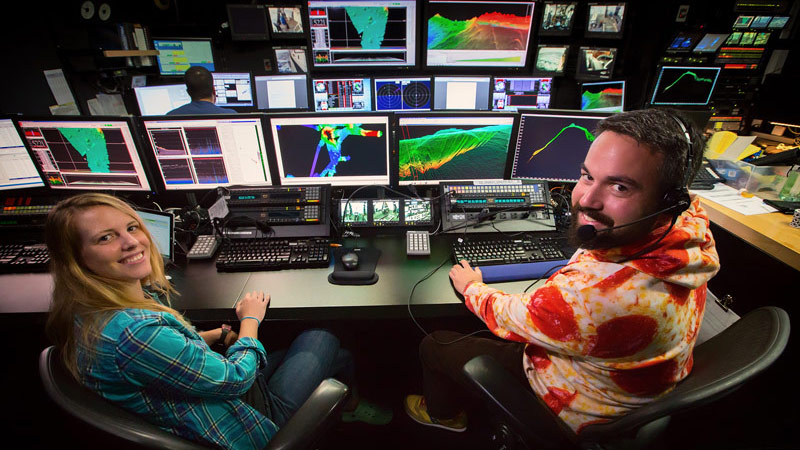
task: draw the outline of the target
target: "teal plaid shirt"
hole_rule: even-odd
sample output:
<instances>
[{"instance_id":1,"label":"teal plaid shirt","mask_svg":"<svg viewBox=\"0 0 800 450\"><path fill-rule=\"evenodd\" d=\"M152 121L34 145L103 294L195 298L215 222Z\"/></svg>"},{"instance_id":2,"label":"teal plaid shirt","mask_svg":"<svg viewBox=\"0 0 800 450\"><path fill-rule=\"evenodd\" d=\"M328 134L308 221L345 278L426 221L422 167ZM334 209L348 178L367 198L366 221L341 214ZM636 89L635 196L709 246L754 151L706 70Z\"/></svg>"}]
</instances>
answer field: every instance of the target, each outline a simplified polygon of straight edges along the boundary
<instances>
[{"instance_id":1,"label":"teal plaid shirt","mask_svg":"<svg viewBox=\"0 0 800 450\"><path fill-rule=\"evenodd\" d=\"M266 353L261 343L255 338L242 338L230 347L224 357L211 350L195 330L186 327L170 314L139 309L126 309L114 313L97 342L96 357L90 360L85 349L78 345L78 364L83 384L107 399L173 433L194 441L213 444L219 447L237 449L263 448L278 429L274 423L239 398L253 385L259 366L266 365Z\"/></svg>"}]
</instances>

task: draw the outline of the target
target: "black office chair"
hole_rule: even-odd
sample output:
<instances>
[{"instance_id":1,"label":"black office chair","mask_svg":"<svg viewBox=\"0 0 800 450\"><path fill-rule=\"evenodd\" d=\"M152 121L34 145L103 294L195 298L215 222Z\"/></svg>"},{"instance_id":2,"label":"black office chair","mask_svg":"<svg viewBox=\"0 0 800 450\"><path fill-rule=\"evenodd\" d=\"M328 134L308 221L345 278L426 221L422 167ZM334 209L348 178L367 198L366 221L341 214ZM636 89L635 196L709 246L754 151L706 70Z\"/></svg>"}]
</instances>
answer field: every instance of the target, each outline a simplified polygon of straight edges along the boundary
<instances>
[{"instance_id":1,"label":"black office chair","mask_svg":"<svg viewBox=\"0 0 800 450\"><path fill-rule=\"evenodd\" d=\"M585 449L616 448L651 448L667 426L671 415L712 402L734 391L751 378L769 367L782 353L788 342L790 327L788 314L782 309L775 307L762 307L750 312L722 332L695 348L693 369L689 376L663 397L611 422L587 425L578 436L570 431L566 433L567 443ZM537 400L529 386L524 386L490 356L481 355L464 364L464 372L488 404L491 412L500 417L500 423L495 431L495 438L504 439L508 448L528 448L528 444L542 440L535 435L536 422L531 419Z\"/></svg>"},{"instance_id":2,"label":"black office chair","mask_svg":"<svg viewBox=\"0 0 800 450\"><path fill-rule=\"evenodd\" d=\"M192 442L166 431L136 415L125 410L107 401L75 380L65 367L55 347L51 346L42 351L39 362L39 370L46 392L58 405L72 415L93 426L120 438L144 447L177 450L191 450L208 448L208 446ZM349 393L348 387L334 379L326 379L314 390L309 398L278 432L268 444L267 449L307 449L314 445L328 428L339 419L339 414Z\"/></svg>"}]
</instances>

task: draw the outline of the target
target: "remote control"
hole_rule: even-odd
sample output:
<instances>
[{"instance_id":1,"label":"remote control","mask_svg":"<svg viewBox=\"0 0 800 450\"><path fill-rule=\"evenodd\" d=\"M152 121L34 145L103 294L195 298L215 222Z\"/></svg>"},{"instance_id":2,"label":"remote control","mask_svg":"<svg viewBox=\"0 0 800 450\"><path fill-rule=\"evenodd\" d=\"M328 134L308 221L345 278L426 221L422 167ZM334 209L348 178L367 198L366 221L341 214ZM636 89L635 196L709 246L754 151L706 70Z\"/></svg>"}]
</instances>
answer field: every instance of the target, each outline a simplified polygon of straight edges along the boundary
<instances>
[{"instance_id":1,"label":"remote control","mask_svg":"<svg viewBox=\"0 0 800 450\"><path fill-rule=\"evenodd\" d=\"M407 230L407 243L406 252L408 256L430 255L430 235L427 231L413 230Z\"/></svg>"},{"instance_id":2,"label":"remote control","mask_svg":"<svg viewBox=\"0 0 800 450\"><path fill-rule=\"evenodd\" d=\"M187 255L187 259L208 259L213 257L219 245L219 239L214 235L199 235Z\"/></svg>"}]
</instances>

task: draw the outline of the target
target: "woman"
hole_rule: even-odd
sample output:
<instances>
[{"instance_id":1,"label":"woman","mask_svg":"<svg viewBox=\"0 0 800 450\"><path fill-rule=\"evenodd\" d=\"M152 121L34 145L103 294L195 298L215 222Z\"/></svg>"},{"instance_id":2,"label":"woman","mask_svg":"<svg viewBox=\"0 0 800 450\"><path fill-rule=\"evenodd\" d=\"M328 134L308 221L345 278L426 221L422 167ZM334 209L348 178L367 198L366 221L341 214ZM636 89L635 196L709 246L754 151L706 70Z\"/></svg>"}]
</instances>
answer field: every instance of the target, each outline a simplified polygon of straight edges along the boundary
<instances>
[{"instance_id":1,"label":"woman","mask_svg":"<svg viewBox=\"0 0 800 450\"><path fill-rule=\"evenodd\" d=\"M258 327L269 303L269 296L261 292L249 292L237 302L236 313L240 321L238 337L231 332L227 341L231 343L224 357L208 348L221 338L221 328L198 333L180 313L168 306L174 291L165 277L162 259L141 219L127 203L109 195L92 193L79 195L60 202L48 215L46 232L55 283L52 304L47 327L54 342L61 347L64 362L76 379L102 396L174 433L189 439L226 448L262 448L297 409L323 379L337 373L343 375L346 383L352 383L352 366L350 354L340 348L338 339L325 330L309 330L302 333L285 352L267 355L258 338ZM355 413L370 409L359 404Z\"/></svg>"}]
</instances>

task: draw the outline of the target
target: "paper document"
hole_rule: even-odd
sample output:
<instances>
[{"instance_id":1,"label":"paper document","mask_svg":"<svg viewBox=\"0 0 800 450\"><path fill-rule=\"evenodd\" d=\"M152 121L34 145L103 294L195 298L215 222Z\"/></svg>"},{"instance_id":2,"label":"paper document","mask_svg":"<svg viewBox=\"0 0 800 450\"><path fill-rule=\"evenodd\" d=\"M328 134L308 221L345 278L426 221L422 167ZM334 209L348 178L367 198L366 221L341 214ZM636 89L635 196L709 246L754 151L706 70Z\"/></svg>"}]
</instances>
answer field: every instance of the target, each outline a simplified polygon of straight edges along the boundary
<instances>
[{"instance_id":1,"label":"paper document","mask_svg":"<svg viewBox=\"0 0 800 450\"><path fill-rule=\"evenodd\" d=\"M754 215L775 212L775 209L763 203L762 199L757 197L745 197L741 195L739 191L722 183L717 183L712 190L692 191L703 198L710 200L744 215Z\"/></svg>"},{"instance_id":2,"label":"paper document","mask_svg":"<svg viewBox=\"0 0 800 450\"><path fill-rule=\"evenodd\" d=\"M55 69L51 70L45 70L43 71L50 89L54 96L57 105L65 105L69 103L75 103L74 97L70 89L62 69Z\"/></svg>"}]
</instances>

